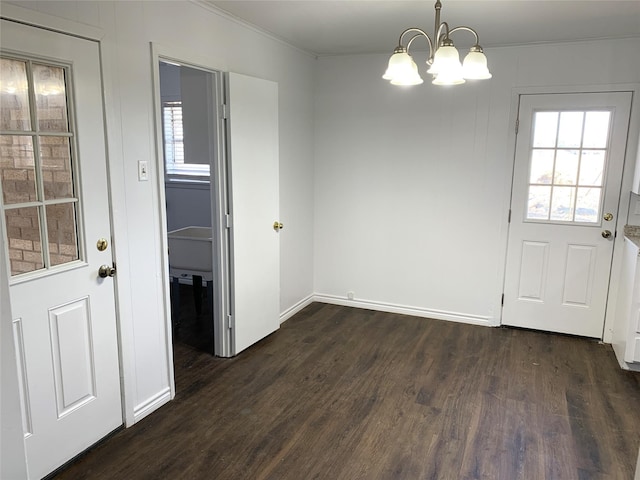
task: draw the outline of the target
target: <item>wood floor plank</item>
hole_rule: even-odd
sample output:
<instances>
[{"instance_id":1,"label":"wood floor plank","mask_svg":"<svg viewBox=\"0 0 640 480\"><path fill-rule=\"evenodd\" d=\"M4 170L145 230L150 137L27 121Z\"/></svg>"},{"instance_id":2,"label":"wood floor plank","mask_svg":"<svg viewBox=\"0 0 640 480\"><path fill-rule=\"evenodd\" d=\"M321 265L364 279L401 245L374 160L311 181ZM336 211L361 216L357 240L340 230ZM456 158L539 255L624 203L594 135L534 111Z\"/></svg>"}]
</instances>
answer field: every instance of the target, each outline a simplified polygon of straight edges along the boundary
<instances>
[{"instance_id":1,"label":"wood floor plank","mask_svg":"<svg viewBox=\"0 0 640 480\"><path fill-rule=\"evenodd\" d=\"M632 479L640 440L640 380L638 374L620 371L610 346L586 339L514 329L490 328L314 303L285 323L279 331L232 359L215 358L180 344L175 344L176 399L130 428L120 431L79 458L56 476L60 479L149 479L284 480L521 479Z\"/></svg>"}]
</instances>

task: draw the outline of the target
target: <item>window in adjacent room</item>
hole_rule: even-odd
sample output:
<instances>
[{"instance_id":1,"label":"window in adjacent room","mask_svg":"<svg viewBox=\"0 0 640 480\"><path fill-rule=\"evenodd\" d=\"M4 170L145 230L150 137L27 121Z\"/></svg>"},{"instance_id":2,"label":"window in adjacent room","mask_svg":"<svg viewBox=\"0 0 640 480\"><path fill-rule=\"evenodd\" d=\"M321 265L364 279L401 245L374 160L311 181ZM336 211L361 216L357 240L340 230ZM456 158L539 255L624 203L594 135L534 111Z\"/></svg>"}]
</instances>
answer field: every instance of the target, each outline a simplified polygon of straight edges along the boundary
<instances>
[{"instance_id":1,"label":"window in adjacent room","mask_svg":"<svg viewBox=\"0 0 640 480\"><path fill-rule=\"evenodd\" d=\"M183 66L160 62L160 80L162 107L163 141L166 180L171 181L209 181L212 154L210 141L211 117L208 99L211 94L211 74L205 71Z\"/></svg>"}]
</instances>

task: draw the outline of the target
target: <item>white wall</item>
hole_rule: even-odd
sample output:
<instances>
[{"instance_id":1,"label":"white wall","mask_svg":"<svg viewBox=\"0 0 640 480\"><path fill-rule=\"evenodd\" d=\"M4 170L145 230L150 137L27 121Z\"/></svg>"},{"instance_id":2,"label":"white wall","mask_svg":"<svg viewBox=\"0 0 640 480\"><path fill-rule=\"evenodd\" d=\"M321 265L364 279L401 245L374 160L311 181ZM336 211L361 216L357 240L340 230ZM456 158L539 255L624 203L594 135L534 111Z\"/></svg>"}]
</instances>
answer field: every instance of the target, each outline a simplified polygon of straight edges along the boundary
<instances>
[{"instance_id":1,"label":"white wall","mask_svg":"<svg viewBox=\"0 0 640 480\"><path fill-rule=\"evenodd\" d=\"M199 60L205 66L222 71L232 71L275 81L279 83L280 153L280 219L287 227L280 237L281 279L281 311L285 313L312 295L313 129L313 94L315 58L227 19L196 3L168 1L87 2L79 1L43 1L39 2L13 2L21 8L12 8L3 1L3 15L10 14L49 27L67 31L97 29L101 32L111 181L113 193L114 247L118 266L119 316L125 388L125 413L129 423L144 416L169 398L171 381L171 360L165 347L168 334L164 308L166 304L160 242L159 183L157 177L151 53L151 42L173 48ZM137 164L138 160L150 160L151 182L137 181Z\"/></svg>"},{"instance_id":2,"label":"white wall","mask_svg":"<svg viewBox=\"0 0 640 480\"><path fill-rule=\"evenodd\" d=\"M315 208L315 292L326 301L410 312L421 315L495 325L499 323L513 157L513 127L511 112L514 89L530 87L564 88L571 86L640 82L640 39L486 49L493 79L454 87L438 87L428 83L410 88L396 88L381 79L389 55L326 57L319 59L316 101ZM621 205L624 220L634 165L627 172ZM355 293L355 302L346 300L349 290ZM416 53L416 61L426 60Z\"/></svg>"},{"instance_id":3,"label":"white wall","mask_svg":"<svg viewBox=\"0 0 640 480\"><path fill-rule=\"evenodd\" d=\"M167 222L167 230L169 231L190 226L194 226L211 227L211 197L209 184L187 184L179 182L167 182L165 186L165 198Z\"/></svg>"},{"instance_id":4,"label":"white wall","mask_svg":"<svg viewBox=\"0 0 640 480\"><path fill-rule=\"evenodd\" d=\"M159 68L159 75L161 95L162 101L180 101L182 96L180 77L181 66L164 63L160 63Z\"/></svg>"},{"instance_id":5,"label":"white wall","mask_svg":"<svg viewBox=\"0 0 640 480\"><path fill-rule=\"evenodd\" d=\"M210 150L210 144L209 140L210 134L215 128L209 115L210 105L215 102L211 94L212 89L210 82L211 74L197 69L181 67L181 81L183 112L184 144L185 163L209 164L213 154Z\"/></svg>"}]
</instances>

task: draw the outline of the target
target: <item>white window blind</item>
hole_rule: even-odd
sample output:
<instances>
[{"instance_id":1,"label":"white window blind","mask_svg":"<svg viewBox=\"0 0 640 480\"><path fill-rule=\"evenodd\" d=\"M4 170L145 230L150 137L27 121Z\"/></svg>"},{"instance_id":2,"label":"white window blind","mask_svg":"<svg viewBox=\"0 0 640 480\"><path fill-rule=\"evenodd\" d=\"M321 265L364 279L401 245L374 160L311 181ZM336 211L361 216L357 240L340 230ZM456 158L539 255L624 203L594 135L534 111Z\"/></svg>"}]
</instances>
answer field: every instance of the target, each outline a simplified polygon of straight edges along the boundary
<instances>
[{"instance_id":1,"label":"white window blind","mask_svg":"<svg viewBox=\"0 0 640 480\"><path fill-rule=\"evenodd\" d=\"M168 172L178 164L184 164L183 124L182 119L182 106L181 102L166 102L163 107L164 143L166 168Z\"/></svg>"},{"instance_id":2,"label":"white window blind","mask_svg":"<svg viewBox=\"0 0 640 480\"><path fill-rule=\"evenodd\" d=\"M185 162L184 147L183 114L182 101L163 102L163 126L165 165L165 171L168 176L209 176L210 170L208 164L203 164L189 163Z\"/></svg>"}]
</instances>

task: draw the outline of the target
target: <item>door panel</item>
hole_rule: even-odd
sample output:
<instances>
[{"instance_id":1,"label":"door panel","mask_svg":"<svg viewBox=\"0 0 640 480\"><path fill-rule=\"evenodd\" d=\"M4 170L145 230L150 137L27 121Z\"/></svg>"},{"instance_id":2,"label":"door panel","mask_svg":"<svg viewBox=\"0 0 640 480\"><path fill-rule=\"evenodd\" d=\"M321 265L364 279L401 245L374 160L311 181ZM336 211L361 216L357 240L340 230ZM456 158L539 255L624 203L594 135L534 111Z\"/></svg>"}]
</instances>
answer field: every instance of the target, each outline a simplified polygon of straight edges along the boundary
<instances>
[{"instance_id":1,"label":"door panel","mask_svg":"<svg viewBox=\"0 0 640 480\"><path fill-rule=\"evenodd\" d=\"M587 307L591 304L592 290L596 263L597 247L584 245L567 245L566 269L563 283L564 287L563 305L579 305Z\"/></svg>"},{"instance_id":2,"label":"door panel","mask_svg":"<svg viewBox=\"0 0 640 480\"><path fill-rule=\"evenodd\" d=\"M615 232L631 101L631 92L540 95L522 95L520 99L518 135L516 149L504 296L503 324L599 338L602 336L615 234L607 236L606 231Z\"/></svg>"},{"instance_id":3,"label":"door panel","mask_svg":"<svg viewBox=\"0 0 640 480\"><path fill-rule=\"evenodd\" d=\"M233 353L235 355L279 328L279 232L273 229L274 222L279 220L279 148L278 125L278 84L273 82L238 74L230 73L228 77L229 129L228 137L230 164L231 206L233 221L231 237L233 265L232 269L233 323L232 335Z\"/></svg>"},{"instance_id":4,"label":"door panel","mask_svg":"<svg viewBox=\"0 0 640 480\"><path fill-rule=\"evenodd\" d=\"M114 286L114 278L98 278L100 264L111 265L112 260L99 50L97 43L2 20L1 38L2 86L0 90L2 155L0 159L3 216L8 237L3 239L3 254L8 254L10 269L10 291L24 419L25 444L30 478L41 478L90 446L122 423ZM107 248L98 250L96 241L107 238ZM15 81L9 82L6 73L10 68Z\"/></svg>"},{"instance_id":5,"label":"door panel","mask_svg":"<svg viewBox=\"0 0 640 480\"><path fill-rule=\"evenodd\" d=\"M49 310L50 338L53 355L53 368L58 418L68 414L85 403L95 398L95 380L94 362L95 358L92 340L90 334L92 327L88 301L87 297L70 302L65 305Z\"/></svg>"},{"instance_id":6,"label":"door panel","mask_svg":"<svg viewBox=\"0 0 640 480\"><path fill-rule=\"evenodd\" d=\"M523 241L519 292L519 298L534 300L541 300L543 297L544 288L546 284L547 274L549 243L537 242Z\"/></svg>"}]
</instances>

